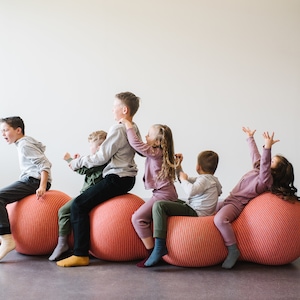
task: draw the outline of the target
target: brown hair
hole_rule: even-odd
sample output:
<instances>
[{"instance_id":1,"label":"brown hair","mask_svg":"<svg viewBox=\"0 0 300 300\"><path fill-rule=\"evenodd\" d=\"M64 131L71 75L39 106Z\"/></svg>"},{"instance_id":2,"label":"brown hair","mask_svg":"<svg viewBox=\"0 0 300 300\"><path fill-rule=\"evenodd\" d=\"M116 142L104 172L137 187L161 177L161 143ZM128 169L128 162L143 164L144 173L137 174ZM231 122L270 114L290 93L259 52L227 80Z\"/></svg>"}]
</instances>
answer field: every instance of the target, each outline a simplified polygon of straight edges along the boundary
<instances>
[{"instance_id":1,"label":"brown hair","mask_svg":"<svg viewBox=\"0 0 300 300\"><path fill-rule=\"evenodd\" d=\"M106 138L107 134L105 131L101 130L100 131L96 131L91 133L90 135L89 133L88 140L89 142L93 142L97 143L98 146L101 145Z\"/></svg>"},{"instance_id":2,"label":"brown hair","mask_svg":"<svg viewBox=\"0 0 300 300\"><path fill-rule=\"evenodd\" d=\"M271 173L273 178L273 183L271 188L271 192L276 195L283 199L293 203L294 202L300 198L296 195L297 191L296 187L294 185L294 173L292 164L284 157L280 155L275 156L278 160L276 167L271 169Z\"/></svg>"},{"instance_id":3,"label":"brown hair","mask_svg":"<svg viewBox=\"0 0 300 300\"><path fill-rule=\"evenodd\" d=\"M134 116L137 111L139 107L140 98L130 92L123 92L115 95L115 97L122 101L124 105L128 107L130 112L130 116Z\"/></svg>"},{"instance_id":4,"label":"brown hair","mask_svg":"<svg viewBox=\"0 0 300 300\"><path fill-rule=\"evenodd\" d=\"M0 120L0 123L5 123L7 124L14 129L21 128L23 136L24 134L25 136L25 126L23 120L18 116L14 116L10 117L2 118Z\"/></svg>"},{"instance_id":5,"label":"brown hair","mask_svg":"<svg viewBox=\"0 0 300 300\"><path fill-rule=\"evenodd\" d=\"M158 133L156 139L156 140L160 142L160 148L162 149L163 153L163 161L160 173L159 172L158 179L160 179L168 178L172 181L176 180L175 179L175 168L176 170L175 160L174 145L172 132L170 128L166 125L156 124L152 126L158 129Z\"/></svg>"},{"instance_id":6,"label":"brown hair","mask_svg":"<svg viewBox=\"0 0 300 300\"><path fill-rule=\"evenodd\" d=\"M213 151L209 150L208 150L201 152L198 156L197 161L199 166L201 166L202 170L207 173L212 174L214 174L218 165L219 159L218 154Z\"/></svg>"}]
</instances>

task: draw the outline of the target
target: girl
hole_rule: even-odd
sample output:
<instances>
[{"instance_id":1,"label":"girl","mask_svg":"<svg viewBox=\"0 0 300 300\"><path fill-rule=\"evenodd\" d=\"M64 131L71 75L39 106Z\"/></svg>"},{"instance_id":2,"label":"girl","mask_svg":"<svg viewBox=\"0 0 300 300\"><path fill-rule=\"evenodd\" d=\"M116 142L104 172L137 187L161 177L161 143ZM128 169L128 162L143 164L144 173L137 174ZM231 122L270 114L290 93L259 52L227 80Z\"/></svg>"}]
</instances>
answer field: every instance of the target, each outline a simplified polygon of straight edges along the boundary
<instances>
[{"instance_id":1,"label":"girl","mask_svg":"<svg viewBox=\"0 0 300 300\"><path fill-rule=\"evenodd\" d=\"M277 195L279 195L284 199L292 202L298 199L296 195L297 190L293 184L294 180L293 167L284 157L277 155L271 159L271 146L280 140L273 140L274 133L270 136L268 132L263 133L265 143L261 157L253 136L256 130L251 130L243 126L243 130L248 136L248 142L254 168L243 176L239 182L224 201L218 205L218 211L214 218L214 222L221 234L228 249L228 255L222 265L223 268L228 269L232 268L235 264L240 254L239 250L237 247L236 238L233 230L231 224L241 213L244 208L249 201L268 190Z\"/></svg>"},{"instance_id":2,"label":"girl","mask_svg":"<svg viewBox=\"0 0 300 300\"><path fill-rule=\"evenodd\" d=\"M137 136L132 128L132 123L124 118L122 121L126 126L128 139L130 144L137 152L146 157L144 178L143 176L144 184L146 189L153 189L153 194L150 200L146 201L132 216L132 223L138 235L142 241L145 247L148 251L148 256L136 265L139 267L145 267L144 264L150 255L154 247L154 243L150 226L152 221L152 207L154 203L159 200L165 200L176 201L178 197L174 184L175 176L175 158L173 140L171 129L167 126L158 124L151 126L146 137L146 143L143 143Z\"/></svg>"}]
</instances>

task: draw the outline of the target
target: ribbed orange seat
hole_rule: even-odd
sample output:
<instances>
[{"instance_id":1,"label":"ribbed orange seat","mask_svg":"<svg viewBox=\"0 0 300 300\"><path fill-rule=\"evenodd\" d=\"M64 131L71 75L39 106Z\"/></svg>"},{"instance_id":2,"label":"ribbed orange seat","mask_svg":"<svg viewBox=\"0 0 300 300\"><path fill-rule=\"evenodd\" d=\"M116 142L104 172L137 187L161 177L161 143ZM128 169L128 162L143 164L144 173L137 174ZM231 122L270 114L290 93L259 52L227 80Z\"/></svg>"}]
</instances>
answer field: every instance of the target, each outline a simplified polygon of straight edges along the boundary
<instances>
[{"instance_id":1,"label":"ribbed orange seat","mask_svg":"<svg viewBox=\"0 0 300 300\"><path fill-rule=\"evenodd\" d=\"M300 203L291 204L270 193L265 193L250 201L241 214L232 224L237 239L237 243L241 253L240 260L248 261L268 265L280 265L289 263L300 257ZM169 251L168 255L164 256L164 260L169 263L174 265L186 267L200 267L214 265L223 262L227 255L227 250L220 234L213 222L213 216L193 218L194 217L170 217L168 221L168 225L167 246Z\"/></svg>"},{"instance_id":2,"label":"ribbed orange seat","mask_svg":"<svg viewBox=\"0 0 300 300\"><path fill-rule=\"evenodd\" d=\"M90 233L90 251L92 255L102 260L117 261L127 261L140 259L146 257L147 253L143 244L137 235L132 225L131 220L132 214L145 202L140 198L133 194L127 194L115 197L101 204L93 209L90 214L90 224L91 228Z\"/></svg>"},{"instance_id":3,"label":"ribbed orange seat","mask_svg":"<svg viewBox=\"0 0 300 300\"><path fill-rule=\"evenodd\" d=\"M58 233L58 209L72 198L61 191L53 190L47 191L42 199L37 200L36 195L30 195L19 201L8 205L7 206L12 233L16 243L16 251L23 254L32 255L46 255L51 253L54 249L57 243Z\"/></svg>"}]
</instances>

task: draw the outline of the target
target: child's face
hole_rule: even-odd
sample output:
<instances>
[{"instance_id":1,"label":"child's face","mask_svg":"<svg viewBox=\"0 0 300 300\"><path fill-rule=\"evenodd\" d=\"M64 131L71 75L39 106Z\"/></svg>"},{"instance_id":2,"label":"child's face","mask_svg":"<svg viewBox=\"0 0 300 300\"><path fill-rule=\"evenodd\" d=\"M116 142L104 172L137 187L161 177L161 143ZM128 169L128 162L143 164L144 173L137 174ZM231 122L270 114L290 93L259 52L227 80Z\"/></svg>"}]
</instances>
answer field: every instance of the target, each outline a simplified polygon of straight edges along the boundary
<instances>
[{"instance_id":1,"label":"child's face","mask_svg":"<svg viewBox=\"0 0 300 300\"><path fill-rule=\"evenodd\" d=\"M96 153L99 149L100 145L97 143L93 141L91 141L89 142L90 146L90 151L92 155Z\"/></svg>"},{"instance_id":2,"label":"child's face","mask_svg":"<svg viewBox=\"0 0 300 300\"><path fill-rule=\"evenodd\" d=\"M113 112L114 118L117 122L118 121L124 117L126 113L127 108L126 107L119 98L115 98L113 106Z\"/></svg>"},{"instance_id":3,"label":"child's face","mask_svg":"<svg viewBox=\"0 0 300 300\"><path fill-rule=\"evenodd\" d=\"M279 158L276 156L274 156L271 161L271 169L275 169L279 161Z\"/></svg>"},{"instance_id":4,"label":"child's face","mask_svg":"<svg viewBox=\"0 0 300 300\"><path fill-rule=\"evenodd\" d=\"M15 143L18 139L22 137L22 132L21 128L19 128L15 129L7 124L8 123L3 122L2 124L1 122L1 129L2 135L4 138L8 143L9 144Z\"/></svg>"},{"instance_id":5,"label":"child's face","mask_svg":"<svg viewBox=\"0 0 300 300\"><path fill-rule=\"evenodd\" d=\"M147 144L150 146L159 146L160 144L158 140L157 139L158 132L158 128L152 126L149 130L147 135L145 136Z\"/></svg>"}]
</instances>

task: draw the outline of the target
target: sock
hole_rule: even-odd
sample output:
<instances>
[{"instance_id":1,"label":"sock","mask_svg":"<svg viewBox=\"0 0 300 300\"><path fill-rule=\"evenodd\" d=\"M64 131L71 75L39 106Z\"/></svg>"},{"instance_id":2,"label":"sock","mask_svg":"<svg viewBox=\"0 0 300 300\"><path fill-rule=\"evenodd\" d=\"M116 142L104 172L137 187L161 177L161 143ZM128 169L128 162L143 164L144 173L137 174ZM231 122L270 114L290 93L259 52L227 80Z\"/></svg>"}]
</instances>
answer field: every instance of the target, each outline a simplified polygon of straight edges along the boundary
<instances>
[{"instance_id":1,"label":"sock","mask_svg":"<svg viewBox=\"0 0 300 300\"><path fill-rule=\"evenodd\" d=\"M166 239L156 238L155 241L155 246L150 256L146 262L144 263L145 267L150 267L156 264L160 261L162 257L168 253L168 251L166 247Z\"/></svg>"},{"instance_id":2,"label":"sock","mask_svg":"<svg viewBox=\"0 0 300 300\"><path fill-rule=\"evenodd\" d=\"M146 266L144 264L151 254L153 250L153 248L151 249L147 249L148 253L147 257L143 259L143 260L136 264L136 266L143 268Z\"/></svg>"},{"instance_id":3,"label":"sock","mask_svg":"<svg viewBox=\"0 0 300 300\"><path fill-rule=\"evenodd\" d=\"M84 266L88 266L89 264L89 257L87 256L77 256L73 255L65 259L58 261L56 264L61 267L69 267Z\"/></svg>"},{"instance_id":4,"label":"sock","mask_svg":"<svg viewBox=\"0 0 300 300\"><path fill-rule=\"evenodd\" d=\"M58 243L52 254L49 258L50 261L54 261L58 259L61 255L69 249L69 247L67 241L68 237L66 236L59 236L58 239Z\"/></svg>"},{"instance_id":5,"label":"sock","mask_svg":"<svg viewBox=\"0 0 300 300\"><path fill-rule=\"evenodd\" d=\"M12 236L12 234L1 235L0 255L0 260L5 257L8 253L15 249L15 242Z\"/></svg>"},{"instance_id":6,"label":"sock","mask_svg":"<svg viewBox=\"0 0 300 300\"><path fill-rule=\"evenodd\" d=\"M238 249L236 244L234 244L229 246L228 247L228 255L224 262L223 261L222 267L226 269L231 269L235 264L240 255L240 251Z\"/></svg>"}]
</instances>

